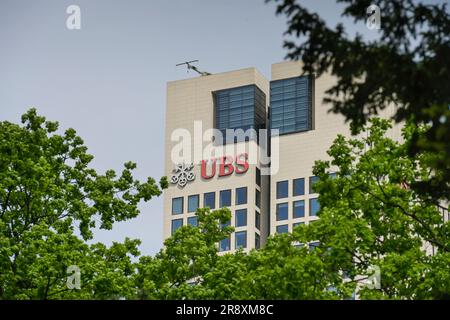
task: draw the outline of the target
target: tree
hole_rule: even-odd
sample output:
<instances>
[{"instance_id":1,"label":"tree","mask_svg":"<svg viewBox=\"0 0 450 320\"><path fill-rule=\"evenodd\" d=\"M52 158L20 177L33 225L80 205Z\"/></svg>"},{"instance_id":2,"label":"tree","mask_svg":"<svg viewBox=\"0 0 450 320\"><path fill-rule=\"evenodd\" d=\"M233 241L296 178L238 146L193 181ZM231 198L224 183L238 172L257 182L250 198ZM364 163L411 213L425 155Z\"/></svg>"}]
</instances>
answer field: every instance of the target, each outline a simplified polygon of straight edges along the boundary
<instances>
[{"instance_id":1,"label":"tree","mask_svg":"<svg viewBox=\"0 0 450 320\"><path fill-rule=\"evenodd\" d=\"M350 121L354 134L360 130L369 117L390 104L395 104L397 109L394 119L398 122L413 120L416 124L432 124L424 131L416 132L409 147L409 151L412 156L417 155L424 151L428 154L427 162L432 174L412 183L411 187L428 196L435 204L448 199L450 191L450 58L450 16L446 3L436 4L427 4L411 0L402 1L380 0L375 2L379 7L381 15L381 27L376 34L376 40L367 41L359 32L353 38L347 35L342 24L332 27L328 26L316 13L312 13L295 0L272 0L278 3L277 14L285 14L288 18L288 27L286 33L292 37L283 44L288 50L287 58L304 61L304 72L319 76L325 72L329 72L337 78L337 83L329 89L324 102L332 104L331 111L342 114ZM356 22L365 22L367 9L374 1L368 0L336 0L344 5L342 16L351 18ZM305 41L296 41L294 37L300 37Z\"/></svg>"},{"instance_id":2,"label":"tree","mask_svg":"<svg viewBox=\"0 0 450 320\"><path fill-rule=\"evenodd\" d=\"M319 192L320 209L318 213L320 219L306 225L297 226L292 234L275 235L270 237L265 247L245 253L239 251L233 254L217 255L217 242L229 236L233 229L222 229L221 225L232 217L228 209L213 211L198 209L199 227L184 226L165 242L165 247L155 258L141 257L135 284L141 298L172 299L349 299L357 291L360 297L366 299L430 299L447 297L450 290L450 275L448 271L450 260L450 222L443 219L441 209L408 185L428 174L426 155L417 158L409 156L408 149L416 130L428 130L410 123L403 128L403 142L398 142L386 137L386 132L391 126L389 121L373 118L362 128L366 134L358 138L337 137L328 152L331 160L317 161L314 167L314 174L320 178L315 185L315 191ZM366 285L367 278L372 277L375 267L380 269L381 288L371 288Z\"/></svg>"},{"instance_id":3,"label":"tree","mask_svg":"<svg viewBox=\"0 0 450 320\"><path fill-rule=\"evenodd\" d=\"M109 248L101 244L87 245L85 241L92 238L92 229L96 227L110 230L116 221L123 221L137 216L139 212L137 205L142 200L146 201L161 194L161 189L167 187L167 180L163 177L158 185L151 177L143 183L133 178L132 172L136 164L127 161L119 177L113 170L108 170L103 176L88 166L93 156L87 153L87 147L73 129L67 129L63 135L57 134L58 123L47 121L42 116L38 116L35 109L30 109L22 118L22 126L5 121L0 123L0 299L92 298L116 298L133 294L126 288L132 288L129 282L134 271L130 257L139 255L137 248L139 241L126 239L123 244L115 243ZM68 290L66 284L67 268L74 264L81 268L83 285L81 290ZM74 234L77 226L80 237Z\"/></svg>"},{"instance_id":4,"label":"tree","mask_svg":"<svg viewBox=\"0 0 450 320\"><path fill-rule=\"evenodd\" d=\"M417 128L415 124L409 122L403 129L403 143L397 142L385 136L390 126L388 121L375 118L368 121L369 125L364 127L368 133L367 137L358 139L347 139L342 136L338 136L329 150L330 161L316 161L313 172L320 178L314 189L319 192L320 212L320 220L307 227L296 230L295 235L299 241L305 242L320 239L320 245L317 251L321 254L323 263L329 267L328 272L346 275L338 288L353 289L361 276L370 276L372 266L380 267L381 285L380 290L370 290L366 287L360 291L362 298L393 298L419 299L442 298L450 293L450 275L447 270L450 260L450 222L443 215L440 207L431 202L419 192L408 187L416 181L426 178L429 173L426 153L416 157L410 157L408 150L416 131L427 131L426 127ZM337 175L334 179L328 172L336 168Z\"/></svg>"}]
</instances>

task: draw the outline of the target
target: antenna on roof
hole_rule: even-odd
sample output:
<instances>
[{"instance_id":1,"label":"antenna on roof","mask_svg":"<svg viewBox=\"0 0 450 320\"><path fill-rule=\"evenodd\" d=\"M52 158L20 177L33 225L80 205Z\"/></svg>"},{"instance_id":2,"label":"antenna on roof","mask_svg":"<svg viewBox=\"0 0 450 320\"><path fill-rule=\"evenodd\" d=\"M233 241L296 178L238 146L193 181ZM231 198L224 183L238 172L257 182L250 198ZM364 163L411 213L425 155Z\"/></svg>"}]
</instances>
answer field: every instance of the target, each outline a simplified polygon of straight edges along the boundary
<instances>
[{"instance_id":1,"label":"antenna on roof","mask_svg":"<svg viewBox=\"0 0 450 320\"><path fill-rule=\"evenodd\" d=\"M181 63L175 65L177 66L186 65L187 67L187 73L191 69L195 71L202 76L212 75L208 72L203 72L199 70L198 69L197 67L192 64L195 63L199 61L200 60L191 60L193 61L188 61Z\"/></svg>"}]
</instances>

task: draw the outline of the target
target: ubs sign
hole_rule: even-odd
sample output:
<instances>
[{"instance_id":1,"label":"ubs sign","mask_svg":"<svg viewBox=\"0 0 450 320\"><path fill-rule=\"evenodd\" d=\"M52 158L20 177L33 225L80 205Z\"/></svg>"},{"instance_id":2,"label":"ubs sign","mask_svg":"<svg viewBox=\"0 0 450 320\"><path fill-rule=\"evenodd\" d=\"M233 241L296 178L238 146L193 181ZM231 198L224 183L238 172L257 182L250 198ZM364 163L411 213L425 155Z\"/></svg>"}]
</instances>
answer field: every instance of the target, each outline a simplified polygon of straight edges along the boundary
<instances>
[{"instance_id":1,"label":"ubs sign","mask_svg":"<svg viewBox=\"0 0 450 320\"><path fill-rule=\"evenodd\" d=\"M248 159L248 153L242 153L235 157L229 156L224 156L219 158L208 160L202 160L201 165L201 177L207 180L212 179L216 174L217 168L218 166L218 176L221 177L228 176L234 173L239 174L243 174L247 172L249 168ZM180 164L173 169L173 174L170 180L171 184L177 184L182 188L189 182L195 180L195 174L193 171L194 165L191 163L190 165Z\"/></svg>"}]
</instances>

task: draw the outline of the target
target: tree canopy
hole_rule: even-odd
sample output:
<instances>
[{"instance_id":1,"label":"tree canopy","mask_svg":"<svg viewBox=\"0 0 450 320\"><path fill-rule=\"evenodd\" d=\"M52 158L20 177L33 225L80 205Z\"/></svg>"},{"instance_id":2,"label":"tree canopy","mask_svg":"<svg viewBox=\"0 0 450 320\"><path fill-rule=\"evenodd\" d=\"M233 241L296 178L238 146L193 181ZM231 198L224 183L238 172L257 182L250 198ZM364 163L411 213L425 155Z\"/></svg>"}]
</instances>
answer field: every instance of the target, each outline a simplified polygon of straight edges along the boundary
<instances>
[{"instance_id":1,"label":"tree canopy","mask_svg":"<svg viewBox=\"0 0 450 320\"><path fill-rule=\"evenodd\" d=\"M329 72L336 77L337 81L328 91L324 102L332 104L330 111L344 115L351 125L354 133L359 132L368 118L392 103L397 107L394 119L398 122L413 120L416 124L430 124L425 131L415 132L408 149L411 155L417 155L426 150L428 157L427 162L432 171L429 176L413 182L411 186L436 203L448 199L450 191L450 58L450 14L446 2L432 4L421 1L406 0L402 1L381 0L373 2L380 7L381 25L380 30L371 30L376 38L372 40L365 39L360 31L354 36L347 35L343 22L331 27L316 13L311 12L300 1L290 0L267 0L277 3L277 14L284 15L289 19L286 34L290 37L283 45L288 51L287 58L304 62L304 72L319 76L325 72ZM336 0L342 7L342 17L351 19L365 29L367 8L374 3L370 0Z\"/></svg>"},{"instance_id":2,"label":"tree canopy","mask_svg":"<svg viewBox=\"0 0 450 320\"><path fill-rule=\"evenodd\" d=\"M338 136L328 151L330 160L317 160L313 173L320 178L314 188L319 194L319 220L296 227L292 234L271 235L265 247L248 252L218 253L218 242L231 234L234 229L226 224L232 217L228 208L218 210L198 209L198 227L183 226L165 241L163 249L154 256L142 256L138 250L139 240L126 239L109 247L100 243L88 244L94 226L111 230L114 222L134 218L138 213L137 204L160 194L167 185L165 177L157 184L151 177L144 183L131 177L135 164L127 163L119 176L109 169L103 176L88 166L91 157L81 139L70 129L58 136L56 123L46 121L32 109L23 116L23 126L6 122L0 123L0 299L346 299L354 297L355 291L363 299L431 299L447 297L450 290L450 248L448 212L409 186L428 175L427 153L412 157L408 151L415 135L429 128L408 122L403 129L402 142L391 140L386 133L391 125L389 121L373 118L363 128L364 135L352 138ZM67 287L69 266L77 266L81 273L80 289ZM375 266L380 272L380 288L372 288L365 285L365 279L373 276Z\"/></svg>"}]
</instances>

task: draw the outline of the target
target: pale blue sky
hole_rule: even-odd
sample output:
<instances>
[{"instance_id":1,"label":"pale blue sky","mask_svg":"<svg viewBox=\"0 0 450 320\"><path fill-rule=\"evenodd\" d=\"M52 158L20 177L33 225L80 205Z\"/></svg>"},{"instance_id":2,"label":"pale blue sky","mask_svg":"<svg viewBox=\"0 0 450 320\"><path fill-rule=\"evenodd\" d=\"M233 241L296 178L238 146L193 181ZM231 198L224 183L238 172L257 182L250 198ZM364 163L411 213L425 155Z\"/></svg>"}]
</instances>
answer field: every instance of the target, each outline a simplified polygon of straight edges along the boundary
<instances>
[{"instance_id":1,"label":"pale blue sky","mask_svg":"<svg viewBox=\"0 0 450 320\"><path fill-rule=\"evenodd\" d=\"M20 115L33 105L50 120L58 120L62 129L73 127L84 140L91 154L95 155L92 165L101 171L111 168L119 170L125 161L132 160L138 163L137 177L144 179L149 175L158 179L163 174L164 126L166 85L167 81L196 76L175 64L188 60L200 59L199 68L214 73L254 66L269 78L271 64L283 60L286 53L282 46L286 22L284 17L275 15L275 6L260 0L186 0L182 1L168 0L33 0L0 0L0 120L19 122ZM142 239L142 253L153 254L162 247L162 198L156 198L140 205L141 215L132 221L115 224L113 231L98 231L94 240L103 242L122 241L126 236ZM336 4L331 0L304 0L333 25L340 20ZM81 30L71 31L66 28L66 9L71 3L81 7ZM351 29L367 32L364 27L351 25Z\"/></svg>"}]
</instances>

